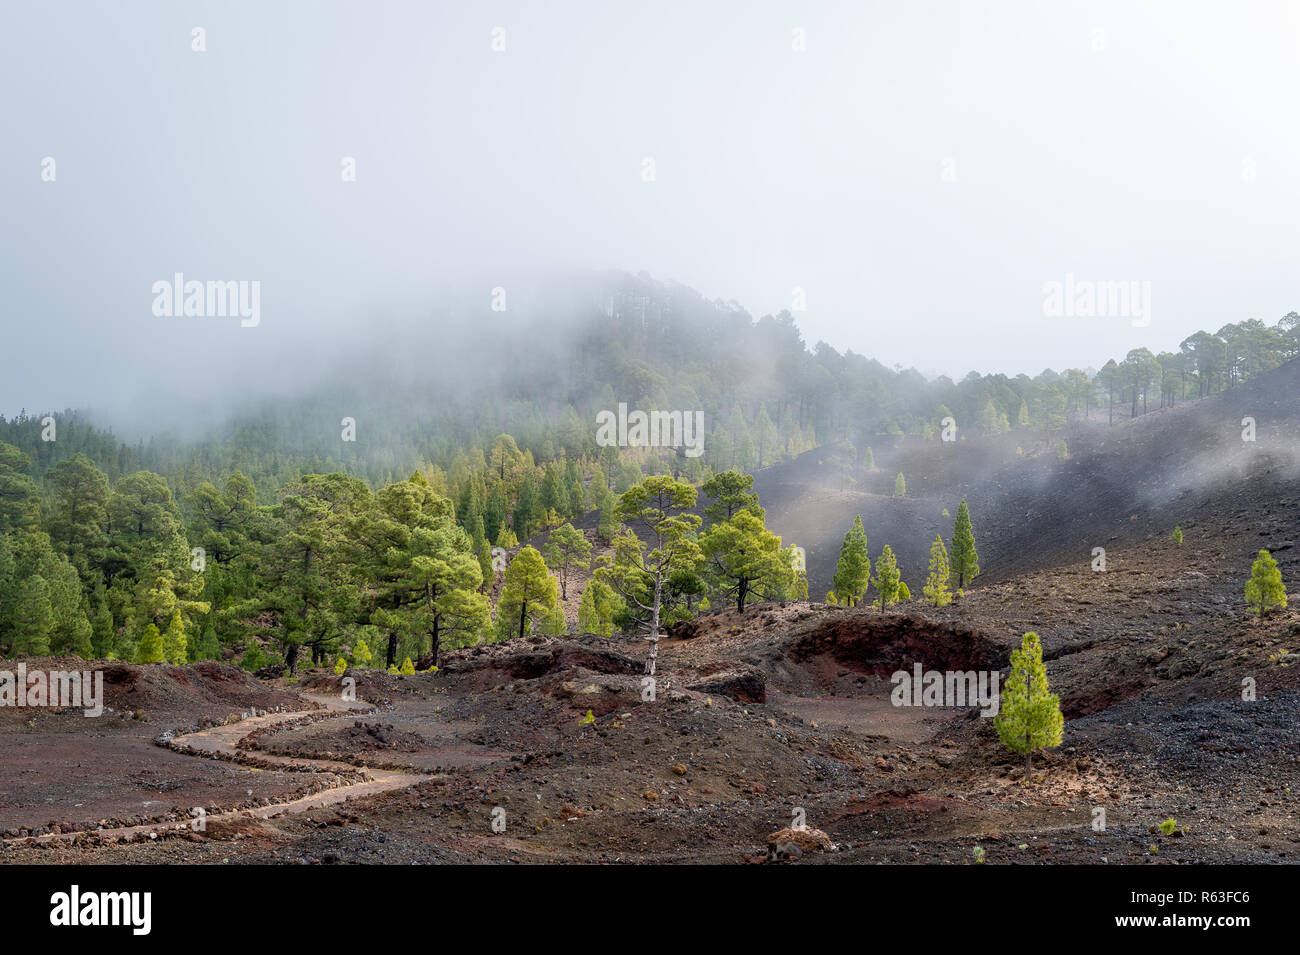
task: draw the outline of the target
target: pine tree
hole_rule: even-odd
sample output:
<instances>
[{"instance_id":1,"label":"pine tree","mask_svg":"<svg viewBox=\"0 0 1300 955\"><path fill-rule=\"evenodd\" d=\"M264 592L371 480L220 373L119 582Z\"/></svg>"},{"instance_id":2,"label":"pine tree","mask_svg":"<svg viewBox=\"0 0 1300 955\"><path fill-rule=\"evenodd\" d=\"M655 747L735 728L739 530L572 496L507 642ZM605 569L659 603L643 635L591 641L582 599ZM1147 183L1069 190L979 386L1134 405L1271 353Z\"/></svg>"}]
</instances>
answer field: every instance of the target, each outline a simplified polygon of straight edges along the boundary
<instances>
[{"instance_id":1,"label":"pine tree","mask_svg":"<svg viewBox=\"0 0 1300 955\"><path fill-rule=\"evenodd\" d=\"M763 518L764 512L759 503L758 495L753 490L754 479L752 475L745 475L733 469L716 474L703 484L701 491L712 501L705 509L705 516L716 522L728 521L742 510L750 510Z\"/></svg>"},{"instance_id":2,"label":"pine tree","mask_svg":"<svg viewBox=\"0 0 1300 955\"><path fill-rule=\"evenodd\" d=\"M112 613L106 601L101 601L98 605L92 620L92 651L95 659L105 659L109 653L113 650L114 624Z\"/></svg>"},{"instance_id":3,"label":"pine tree","mask_svg":"<svg viewBox=\"0 0 1300 955\"><path fill-rule=\"evenodd\" d=\"M964 589L980 572L970 516L966 501L962 499L955 520L950 560L953 580L957 589Z\"/></svg>"},{"instance_id":4,"label":"pine tree","mask_svg":"<svg viewBox=\"0 0 1300 955\"><path fill-rule=\"evenodd\" d=\"M904 476L902 472L899 472L896 478L894 488L894 495L901 497L906 495L906 484Z\"/></svg>"},{"instance_id":5,"label":"pine tree","mask_svg":"<svg viewBox=\"0 0 1300 955\"><path fill-rule=\"evenodd\" d=\"M743 613L748 599L782 599L794 582L793 551L782 551L780 538L766 528L762 511L744 509L736 512L732 518L713 524L699 540L700 548L706 559L705 572L718 594L735 598L737 613Z\"/></svg>"},{"instance_id":6,"label":"pine tree","mask_svg":"<svg viewBox=\"0 0 1300 955\"><path fill-rule=\"evenodd\" d=\"M337 675L341 675L345 673L348 667L346 659L341 654L337 659L333 669L333 672Z\"/></svg>"},{"instance_id":7,"label":"pine tree","mask_svg":"<svg viewBox=\"0 0 1300 955\"><path fill-rule=\"evenodd\" d=\"M877 588L880 596L880 608L882 612L886 609L888 603L896 599L901 581L901 574L897 565L896 559L889 545L885 545L880 556L876 562L876 576L873 582Z\"/></svg>"},{"instance_id":8,"label":"pine tree","mask_svg":"<svg viewBox=\"0 0 1300 955\"><path fill-rule=\"evenodd\" d=\"M404 660L398 672L402 675L413 675L415 671L414 666L409 656L407 656Z\"/></svg>"},{"instance_id":9,"label":"pine tree","mask_svg":"<svg viewBox=\"0 0 1300 955\"><path fill-rule=\"evenodd\" d=\"M580 632L594 634L605 637L612 636L614 629L613 619L619 605L615 590L597 577L589 579L583 591L578 610L578 628Z\"/></svg>"},{"instance_id":10,"label":"pine tree","mask_svg":"<svg viewBox=\"0 0 1300 955\"><path fill-rule=\"evenodd\" d=\"M353 666L362 668L369 667L373 661L373 653L364 638L358 638L353 647L351 657L351 662Z\"/></svg>"},{"instance_id":11,"label":"pine tree","mask_svg":"<svg viewBox=\"0 0 1300 955\"><path fill-rule=\"evenodd\" d=\"M872 448L868 447L865 452L863 465L865 470L870 471L875 470L875 463L874 454Z\"/></svg>"},{"instance_id":12,"label":"pine tree","mask_svg":"<svg viewBox=\"0 0 1300 955\"><path fill-rule=\"evenodd\" d=\"M50 636L54 626L54 616L50 601L49 587L42 575L36 574L29 577L24 588L20 593L13 619L13 652L34 656L47 656L50 652Z\"/></svg>"},{"instance_id":13,"label":"pine tree","mask_svg":"<svg viewBox=\"0 0 1300 955\"><path fill-rule=\"evenodd\" d=\"M194 652L190 656L192 660L211 660L220 658L220 643L212 623L206 623L201 631L200 637Z\"/></svg>"},{"instance_id":14,"label":"pine tree","mask_svg":"<svg viewBox=\"0 0 1300 955\"><path fill-rule=\"evenodd\" d=\"M897 602L911 601L912 597L910 590L905 581L900 580L898 587Z\"/></svg>"},{"instance_id":15,"label":"pine tree","mask_svg":"<svg viewBox=\"0 0 1300 955\"><path fill-rule=\"evenodd\" d=\"M557 601L555 608L547 614L540 628L540 632L547 636L558 637L566 635L568 625L562 604Z\"/></svg>"},{"instance_id":16,"label":"pine tree","mask_svg":"<svg viewBox=\"0 0 1300 955\"><path fill-rule=\"evenodd\" d=\"M617 518L631 529L614 541L615 558L605 578L617 591L650 645L644 669L646 675L655 676L657 666L658 644L665 619L665 599L672 596L671 581L675 574L691 574L703 559L695 536L702 522L700 515L692 513L699 494L694 486L667 475L655 475L644 479L620 494L616 510Z\"/></svg>"},{"instance_id":17,"label":"pine tree","mask_svg":"<svg viewBox=\"0 0 1300 955\"><path fill-rule=\"evenodd\" d=\"M162 663L165 658L162 637L156 625L150 623L145 628L136 650L136 662L143 664Z\"/></svg>"},{"instance_id":18,"label":"pine tree","mask_svg":"<svg viewBox=\"0 0 1300 955\"><path fill-rule=\"evenodd\" d=\"M868 541L861 517L858 514L843 540L832 582L834 592L839 602L847 606L853 606L865 593L869 584L871 567L868 551Z\"/></svg>"},{"instance_id":19,"label":"pine tree","mask_svg":"<svg viewBox=\"0 0 1300 955\"><path fill-rule=\"evenodd\" d=\"M164 657L166 662L176 665L182 665L188 662L187 647L187 640L180 610L176 609L172 614L166 631L163 636Z\"/></svg>"},{"instance_id":20,"label":"pine tree","mask_svg":"<svg viewBox=\"0 0 1300 955\"><path fill-rule=\"evenodd\" d=\"M946 549L941 536L938 533L930 549L930 559L927 579L923 587L923 597L936 607L942 607L951 602L952 597L949 585L951 570Z\"/></svg>"},{"instance_id":21,"label":"pine tree","mask_svg":"<svg viewBox=\"0 0 1300 955\"><path fill-rule=\"evenodd\" d=\"M266 655L258 641L250 640L239 665L249 672L254 672L266 665Z\"/></svg>"},{"instance_id":22,"label":"pine tree","mask_svg":"<svg viewBox=\"0 0 1300 955\"><path fill-rule=\"evenodd\" d=\"M567 599L567 585L571 570L586 570L589 566L589 559L593 548L581 531L576 529L569 523L565 523L553 530L542 550L547 567L558 574L560 583L562 599Z\"/></svg>"},{"instance_id":23,"label":"pine tree","mask_svg":"<svg viewBox=\"0 0 1300 955\"><path fill-rule=\"evenodd\" d=\"M1170 539L1177 544L1181 545L1183 541L1183 533L1180 526L1176 526Z\"/></svg>"},{"instance_id":24,"label":"pine tree","mask_svg":"<svg viewBox=\"0 0 1300 955\"><path fill-rule=\"evenodd\" d=\"M1251 576L1245 584L1245 595L1248 607L1262 616L1273 607L1286 608L1287 598L1280 571L1275 560L1267 550L1260 550L1252 567Z\"/></svg>"},{"instance_id":25,"label":"pine tree","mask_svg":"<svg viewBox=\"0 0 1300 955\"><path fill-rule=\"evenodd\" d=\"M529 620L541 625L552 614L557 603L558 589L554 580L547 571L546 565L540 553L531 546L524 546L510 563L505 573L503 586L497 606L498 632L502 638L527 636Z\"/></svg>"},{"instance_id":26,"label":"pine tree","mask_svg":"<svg viewBox=\"0 0 1300 955\"><path fill-rule=\"evenodd\" d=\"M1050 693L1039 636L1031 631L1024 635L1021 647L1011 653L1011 671L999 698L999 712L994 721L995 728L1003 745L1013 752L1025 754L1027 781L1032 770L1032 755L1038 749L1060 745L1064 722L1057 695Z\"/></svg>"}]
</instances>

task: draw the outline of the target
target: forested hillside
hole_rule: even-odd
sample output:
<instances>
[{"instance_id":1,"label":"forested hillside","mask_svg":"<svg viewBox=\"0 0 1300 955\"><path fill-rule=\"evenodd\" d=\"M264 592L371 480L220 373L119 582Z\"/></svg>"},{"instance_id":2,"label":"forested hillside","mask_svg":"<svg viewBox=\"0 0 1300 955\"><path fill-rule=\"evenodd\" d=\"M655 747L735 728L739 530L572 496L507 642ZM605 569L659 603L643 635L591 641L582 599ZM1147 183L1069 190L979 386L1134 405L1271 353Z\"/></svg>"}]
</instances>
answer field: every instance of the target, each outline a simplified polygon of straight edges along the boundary
<instances>
[{"instance_id":1,"label":"forested hillside","mask_svg":"<svg viewBox=\"0 0 1300 955\"><path fill-rule=\"evenodd\" d=\"M798 596L805 586L739 476L829 444L846 476L869 464L874 436L907 434L934 440L948 416L969 434L1055 429L1071 415L1111 420L1220 391L1251 379L1300 353L1300 316L1293 312L1271 327L1255 319L1190 336L1176 352L1132 351L1091 375L1079 368L1012 378L972 373L961 381L933 380L819 343L809 350L789 313L754 320L740 308L642 277L611 279L593 290L586 307L487 328L460 355L438 354L438 366L474 369L451 378L386 375L380 360L286 401L254 402L217 433L122 444L108 425L92 424L94 409L0 418L0 653L48 653L172 662L240 653L250 669L269 657L292 666L303 651L320 664L364 642L391 663L459 644L506 636L529 624L557 633L576 624L558 611L550 571L590 557L579 544L528 578L528 557L493 606L488 594L502 571L492 554L595 511L599 540L611 549L588 591L584 630L645 624L639 601L663 582L666 599L659 622L693 613L709 599ZM651 475L667 475L682 512L697 511L693 489L703 487L714 511L707 527L682 533L698 554L653 582L641 539L619 531L635 514L624 493ZM599 446L595 416L619 406L704 413L704 454L694 457L681 448ZM761 566L737 566L736 553L762 554Z\"/></svg>"}]
</instances>

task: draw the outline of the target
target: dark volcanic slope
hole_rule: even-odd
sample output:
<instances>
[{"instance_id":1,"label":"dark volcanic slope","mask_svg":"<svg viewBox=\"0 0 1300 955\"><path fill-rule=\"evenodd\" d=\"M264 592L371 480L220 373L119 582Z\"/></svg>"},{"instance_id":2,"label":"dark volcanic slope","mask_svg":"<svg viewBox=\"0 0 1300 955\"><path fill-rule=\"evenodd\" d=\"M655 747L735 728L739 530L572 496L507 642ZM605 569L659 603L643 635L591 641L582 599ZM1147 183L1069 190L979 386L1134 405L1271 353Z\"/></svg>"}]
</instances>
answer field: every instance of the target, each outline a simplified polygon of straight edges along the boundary
<instances>
[{"instance_id":1,"label":"dark volcanic slope","mask_svg":"<svg viewBox=\"0 0 1300 955\"><path fill-rule=\"evenodd\" d=\"M825 448L808 452L795 461L761 470L755 483L774 531L806 549L811 597L819 598L829 589L839 545L855 514L862 513L874 559L885 543L893 547L910 588L918 594L935 532L950 540L955 505L964 497L969 501L981 556L981 585L1005 580L1038 567L1090 561L1092 548L1134 541L1215 515L1229 505L1247 524L1270 511L1282 539L1293 539L1300 530L1295 505L1300 496L1300 401L1300 361L1293 361L1255 381L1214 396L1108 424L1104 409L1058 433L1018 432L989 438L968 432L956 443L883 436L872 446L878 470L857 474L856 483L844 489ZM896 473L906 476L909 496L901 499L891 496ZM1256 419L1256 442L1242 441L1242 418ZM1062 437L1068 442L1069 458L1059 460L1056 451ZM1254 487L1260 493L1242 499L1241 490Z\"/></svg>"}]
</instances>

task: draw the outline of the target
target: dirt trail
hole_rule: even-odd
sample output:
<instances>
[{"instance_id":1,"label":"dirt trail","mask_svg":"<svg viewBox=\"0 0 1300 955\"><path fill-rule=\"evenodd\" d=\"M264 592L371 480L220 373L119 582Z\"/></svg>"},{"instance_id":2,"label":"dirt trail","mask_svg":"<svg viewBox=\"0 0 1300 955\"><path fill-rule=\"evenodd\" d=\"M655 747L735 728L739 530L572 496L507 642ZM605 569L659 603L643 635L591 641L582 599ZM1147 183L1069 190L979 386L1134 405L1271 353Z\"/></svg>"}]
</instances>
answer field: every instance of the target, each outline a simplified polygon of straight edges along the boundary
<instances>
[{"instance_id":1,"label":"dirt trail","mask_svg":"<svg viewBox=\"0 0 1300 955\"><path fill-rule=\"evenodd\" d=\"M361 772L367 777L362 781L346 784L284 802L259 807L208 814L203 823L249 819L266 819L286 813L296 813L337 804L349 798L404 788L426 779L426 775L351 765L336 761L258 753L258 761L326 773ZM304 714L303 710L263 714L229 724L216 726L176 737L168 742L168 747L178 752L203 756L222 754L239 763L238 742L251 732L300 719ZM126 827L86 829L46 835L5 839L9 844L43 844L58 840L73 840L79 836L92 835L114 841L124 837L190 829L191 821L146 824ZM347 702L332 696L304 693L299 697L341 717L376 711L361 700Z\"/></svg>"}]
</instances>

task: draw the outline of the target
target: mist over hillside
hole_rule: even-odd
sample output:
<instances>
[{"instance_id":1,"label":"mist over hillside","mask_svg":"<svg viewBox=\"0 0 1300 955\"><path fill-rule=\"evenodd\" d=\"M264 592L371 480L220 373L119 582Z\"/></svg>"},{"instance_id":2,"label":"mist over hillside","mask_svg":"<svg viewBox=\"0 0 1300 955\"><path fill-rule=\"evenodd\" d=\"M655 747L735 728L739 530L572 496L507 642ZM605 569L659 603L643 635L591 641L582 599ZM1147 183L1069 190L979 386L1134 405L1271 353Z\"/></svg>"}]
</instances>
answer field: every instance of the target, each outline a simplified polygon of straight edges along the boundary
<instances>
[{"instance_id":1,"label":"mist over hillside","mask_svg":"<svg viewBox=\"0 0 1300 955\"><path fill-rule=\"evenodd\" d=\"M822 342L808 344L790 311L755 319L735 301L711 300L680 284L612 272L561 276L528 287L496 288L473 304L465 296L443 304L426 323L383 316L308 348L300 361L282 357L274 370L249 383L234 367L231 389L185 396L162 395L122 407L115 398L63 414L64 431L59 442L37 441L46 409L0 420L0 438L31 453L38 472L73 453L87 450L113 478L140 466L171 475L198 462L214 476L239 468L272 488L302 472L342 470L376 483L395 480L428 465L447 467L457 454L507 433L541 460L596 456L596 414L619 407L703 412L710 469L760 468L823 444L836 444L858 464L879 435L934 436L950 414L961 428L991 435L1014 428L1054 429L1103 405L1108 418L1123 416L1244 381L1296 353L1300 327L1293 312L1273 328L1254 320L1191 337L1176 351L1135 350L1101 372L1075 368L1010 377L973 370L959 381L926 377ZM342 440L344 418L355 421L354 440Z\"/></svg>"}]
</instances>

